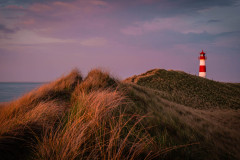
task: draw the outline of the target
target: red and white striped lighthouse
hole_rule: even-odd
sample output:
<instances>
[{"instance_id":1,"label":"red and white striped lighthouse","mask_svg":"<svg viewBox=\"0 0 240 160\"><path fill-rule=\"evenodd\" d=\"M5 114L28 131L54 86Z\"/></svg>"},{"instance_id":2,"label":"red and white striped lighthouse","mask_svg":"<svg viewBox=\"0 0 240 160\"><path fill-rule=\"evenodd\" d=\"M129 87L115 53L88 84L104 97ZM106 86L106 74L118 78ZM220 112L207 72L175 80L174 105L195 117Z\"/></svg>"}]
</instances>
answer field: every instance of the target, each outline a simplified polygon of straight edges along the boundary
<instances>
[{"instance_id":1,"label":"red and white striped lighthouse","mask_svg":"<svg viewBox=\"0 0 240 160\"><path fill-rule=\"evenodd\" d=\"M202 53L201 51L199 59L200 60L199 75L201 77L205 78L206 76L206 64L205 62L206 60L205 54L202 49Z\"/></svg>"}]
</instances>

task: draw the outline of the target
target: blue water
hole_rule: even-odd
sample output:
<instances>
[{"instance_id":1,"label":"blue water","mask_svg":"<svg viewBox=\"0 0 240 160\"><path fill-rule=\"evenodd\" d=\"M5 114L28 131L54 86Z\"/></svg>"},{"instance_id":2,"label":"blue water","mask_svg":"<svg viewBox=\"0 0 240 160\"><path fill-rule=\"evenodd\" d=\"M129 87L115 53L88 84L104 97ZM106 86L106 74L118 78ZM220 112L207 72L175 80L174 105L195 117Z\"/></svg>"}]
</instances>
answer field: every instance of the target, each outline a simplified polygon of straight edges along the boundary
<instances>
[{"instance_id":1,"label":"blue water","mask_svg":"<svg viewBox=\"0 0 240 160\"><path fill-rule=\"evenodd\" d=\"M0 82L0 102L7 102L16 99L20 97L26 93L40 86L45 83L20 83L4 82Z\"/></svg>"}]
</instances>

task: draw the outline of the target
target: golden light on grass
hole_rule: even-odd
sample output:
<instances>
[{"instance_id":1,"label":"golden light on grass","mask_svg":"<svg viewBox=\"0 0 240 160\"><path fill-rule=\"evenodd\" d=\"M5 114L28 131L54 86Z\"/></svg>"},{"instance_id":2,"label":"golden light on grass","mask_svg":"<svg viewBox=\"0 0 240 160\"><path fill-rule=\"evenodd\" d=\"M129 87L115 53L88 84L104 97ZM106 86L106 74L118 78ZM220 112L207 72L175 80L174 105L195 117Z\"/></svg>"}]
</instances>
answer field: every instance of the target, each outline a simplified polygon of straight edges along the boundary
<instances>
[{"instance_id":1,"label":"golden light on grass","mask_svg":"<svg viewBox=\"0 0 240 160\"><path fill-rule=\"evenodd\" d=\"M0 154L2 159L57 159L61 160L70 159L114 159L118 160L123 159L183 159L187 158L212 159L216 159L220 157L226 158L237 159L239 146L234 145L239 142L238 135L239 128L229 126L238 126L234 123L238 122L239 112L230 108L226 111L226 105L224 111L214 106L215 113L208 109L209 105L218 103L222 105L222 102L209 102L205 99L207 106L206 108L195 109L198 102L190 103L194 106L186 106L181 103L189 104L194 97L183 95L176 95L177 91L173 91L169 88L174 86L179 87L177 81L171 82L171 79L163 76L167 73L161 73L156 70L142 75L133 77L123 82L112 77L106 72L96 69L89 72L84 80L76 69L68 75L34 90L15 101L3 105L0 109ZM174 80L180 77L192 81L193 77L185 75L185 73L169 71ZM221 87L222 85L205 79L198 84L208 85L209 82ZM234 104L239 101L234 97L239 90L235 88L232 95ZM234 84L227 84L223 88L236 86ZM197 93L196 97L201 96L201 93ZM231 119L225 117L232 116Z\"/></svg>"}]
</instances>

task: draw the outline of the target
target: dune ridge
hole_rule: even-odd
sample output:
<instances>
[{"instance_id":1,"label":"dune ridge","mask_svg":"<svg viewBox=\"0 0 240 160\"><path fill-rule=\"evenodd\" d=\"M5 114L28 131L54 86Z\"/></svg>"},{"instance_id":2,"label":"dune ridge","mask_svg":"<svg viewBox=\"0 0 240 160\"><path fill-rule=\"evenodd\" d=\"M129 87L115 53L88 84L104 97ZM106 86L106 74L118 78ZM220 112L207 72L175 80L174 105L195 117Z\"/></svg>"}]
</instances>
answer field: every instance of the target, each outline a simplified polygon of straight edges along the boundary
<instances>
[{"instance_id":1,"label":"dune ridge","mask_svg":"<svg viewBox=\"0 0 240 160\"><path fill-rule=\"evenodd\" d=\"M46 84L16 100L1 106L0 111L0 154L2 159L239 159L240 142L239 131L239 107L240 101L238 95L240 88L238 84L224 83L217 82L193 76L183 72L155 69L138 76L136 75L125 80L121 81L113 77L107 72L94 68L84 79L78 70L73 70L69 75L64 76L53 82ZM198 87L207 87L208 91L203 91ZM218 93L219 89L225 92ZM206 98L206 94L211 96Z\"/></svg>"}]
</instances>

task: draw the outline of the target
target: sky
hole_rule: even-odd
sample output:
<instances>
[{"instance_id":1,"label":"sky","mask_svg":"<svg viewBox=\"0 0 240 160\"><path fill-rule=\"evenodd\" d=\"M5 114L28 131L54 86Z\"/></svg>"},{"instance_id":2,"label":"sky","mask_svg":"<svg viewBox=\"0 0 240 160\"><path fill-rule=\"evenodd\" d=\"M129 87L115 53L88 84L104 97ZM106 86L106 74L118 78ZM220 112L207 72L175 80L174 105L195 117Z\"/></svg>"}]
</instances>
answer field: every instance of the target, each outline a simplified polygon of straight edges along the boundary
<instances>
[{"instance_id":1,"label":"sky","mask_svg":"<svg viewBox=\"0 0 240 160\"><path fill-rule=\"evenodd\" d=\"M97 68L101 68L108 71L114 76L120 79L124 79L128 77L142 73L155 68L179 70L198 76L199 66L199 62L198 58L199 54L202 50L206 53L207 59L206 63L207 71L207 78L224 82L240 82L240 0L127 0L17 0L0 0L0 82L40 82L51 81L70 72L73 68L78 68L84 76L92 69Z\"/></svg>"}]
</instances>

